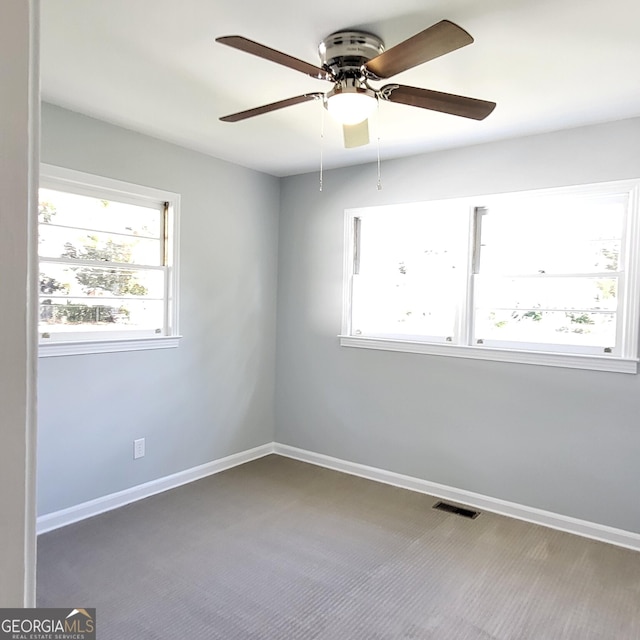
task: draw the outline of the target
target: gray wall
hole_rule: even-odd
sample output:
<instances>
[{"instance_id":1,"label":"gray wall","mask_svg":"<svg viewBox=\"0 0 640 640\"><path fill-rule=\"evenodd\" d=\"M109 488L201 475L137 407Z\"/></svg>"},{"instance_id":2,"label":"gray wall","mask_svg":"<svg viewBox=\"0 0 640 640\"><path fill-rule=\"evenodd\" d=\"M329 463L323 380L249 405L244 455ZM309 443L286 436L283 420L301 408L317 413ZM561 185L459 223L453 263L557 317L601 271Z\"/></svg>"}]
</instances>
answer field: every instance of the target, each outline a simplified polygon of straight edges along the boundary
<instances>
[{"instance_id":1,"label":"gray wall","mask_svg":"<svg viewBox=\"0 0 640 640\"><path fill-rule=\"evenodd\" d=\"M376 191L376 167L370 164L326 173L322 193L318 191L318 175L302 175L283 179L280 220L276 416L278 442L546 510L640 533L637 491L640 484L640 376L356 349L340 348L337 337L341 327L343 218L345 208L539 188L640 177L640 118L392 161L383 163L383 191Z\"/></svg>"},{"instance_id":2,"label":"gray wall","mask_svg":"<svg viewBox=\"0 0 640 640\"><path fill-rule=\"evenodd\" d=\"M39 428L38 486L39 514L49 513L272 441L274 430L274 389L279 180L46 104L42 122L42 162L181 193L180 331L184 337L178 349L42 358L39 362ZM146 437L146 457L133 461L133 439Z\"/></svg>"}]
</instances>

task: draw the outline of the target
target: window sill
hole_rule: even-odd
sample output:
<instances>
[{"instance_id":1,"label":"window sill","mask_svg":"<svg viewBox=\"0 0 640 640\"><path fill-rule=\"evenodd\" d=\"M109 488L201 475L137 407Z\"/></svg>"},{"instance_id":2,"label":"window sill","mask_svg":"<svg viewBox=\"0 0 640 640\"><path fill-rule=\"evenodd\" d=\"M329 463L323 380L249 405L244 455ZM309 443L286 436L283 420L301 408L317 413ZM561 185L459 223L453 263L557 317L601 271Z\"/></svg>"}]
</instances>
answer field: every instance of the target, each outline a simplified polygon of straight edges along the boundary
<instances>
[{"instance_id":1,"label":"window sill","mask_svg":"<svg viewBox=\"0 0 640 640\"><path fill-rule=\"evenodd\" d=\"M421 342L350 336L339 335L340 346L390 351L453 357L545 366L604 371L622 373L637 374L638 360L618 357L526 351L471 346L434 344Z\"/></svg>"},{"instance_id":2,"label":"window sill","mask_svg":"<svg viewBox=\"0 0 640 640\"><path fill-rule=\"evenodd\" d=\"M49 357L79 355L117 352L163 349L178 347L181 336L164 336L160 337L115 339L111 340L62 341L47 343L40 343L38 357Z\"/></svg>"}]
</instances>

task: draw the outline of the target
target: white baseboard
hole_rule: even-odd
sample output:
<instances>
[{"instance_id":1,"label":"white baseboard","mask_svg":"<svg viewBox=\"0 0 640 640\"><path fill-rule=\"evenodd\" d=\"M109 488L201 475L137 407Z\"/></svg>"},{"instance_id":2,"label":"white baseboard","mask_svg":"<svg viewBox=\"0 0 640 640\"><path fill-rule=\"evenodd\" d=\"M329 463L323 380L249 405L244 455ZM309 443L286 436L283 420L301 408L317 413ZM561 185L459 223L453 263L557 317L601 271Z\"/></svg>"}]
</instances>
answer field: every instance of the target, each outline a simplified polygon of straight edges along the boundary
<instances>
[{"instance_id":1,"label":"white baseboard","mask_svg":"<svg viewBox=\"0 0 640 640\"><path fill-rule=\"evenodd\" d=\"M435 497L471 506L477 509L487 511L619 546L640 551L640 534L623 530L506 501L377 468L355 463L283 444L274 443L273 452L280 455L379 482L414 491L431 495Z\"/></svg>"},{"instance_id":2,"label":"white baseboard","mask_svg":"<svg viewBox=\"0 0 640 640\"><path fill-rule=\"evenodd\" d=\"M44 533L180 486L273 453L323 467L436 497L487 511L638 551L640 551L640 534L619 529L515 503L353 462L278 443L270 443L219 459L190 469L62 510L40 516L37 520L37 534Z\"/></svg>"},{"instance_id":3,"label":"white baseboard","mask_svg":"<svg viewBox=\"0 0 640 640\"><path fill-rule=\"evenodd\" d=\"M274 452L273 442L247 450L146 483L61 510L37 517L37 533L41 534L73 523L180 486L267 455Z\"/></svg>"}]
</instances>

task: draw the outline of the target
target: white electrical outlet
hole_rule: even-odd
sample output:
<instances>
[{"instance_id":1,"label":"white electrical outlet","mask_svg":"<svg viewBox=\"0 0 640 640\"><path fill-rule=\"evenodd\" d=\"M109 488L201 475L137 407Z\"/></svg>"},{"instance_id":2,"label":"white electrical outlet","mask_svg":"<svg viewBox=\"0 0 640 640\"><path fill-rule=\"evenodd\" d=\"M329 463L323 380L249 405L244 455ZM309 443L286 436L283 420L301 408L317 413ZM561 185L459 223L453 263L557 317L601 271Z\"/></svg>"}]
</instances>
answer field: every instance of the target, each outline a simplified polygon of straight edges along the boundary
<instances>
[{"instance_id":1,"label":"white electrical outlet","mask_svg":"<svg viewBox=\"0 0 640 640\"><path fill-rule=\"evenodd\" d=\"M143 438L134 440L134 460L145 456L145 440L146 439Z\"/></svg>"}]
</instances>

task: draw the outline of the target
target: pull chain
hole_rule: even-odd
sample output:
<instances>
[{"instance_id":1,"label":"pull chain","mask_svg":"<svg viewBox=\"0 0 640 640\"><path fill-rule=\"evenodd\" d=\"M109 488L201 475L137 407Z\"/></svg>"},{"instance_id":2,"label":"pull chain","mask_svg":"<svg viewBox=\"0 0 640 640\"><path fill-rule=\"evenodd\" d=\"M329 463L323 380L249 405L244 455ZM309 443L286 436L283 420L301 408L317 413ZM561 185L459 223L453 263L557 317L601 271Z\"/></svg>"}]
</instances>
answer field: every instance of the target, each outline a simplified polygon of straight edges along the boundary
<instances>
[{"instance_id":1,"label":"pull chain","mask_svg":"<svg viewBox=\"0 0 640 640\"><path fill-rule=\"evenodd\" d=\"M378 191L382 190L381 175L380 148L380 142L379 129L380 119L379 114L380 104L378 100L376 111L376 133L377 155L377 189Z\"/></svg>"},{"instance_id":2,"label":"pull chain","mask_svg":"<svg viewBox=\"0 0 640 640\"><path fill-rule=\"evenodd\" d=\"M324 115L325 109L323 103L321 106L321 115L320 152L320 163L319 186L319 191L322 192L323 188L323 158L324 136Z\"/></svg>"}]
</instances>

